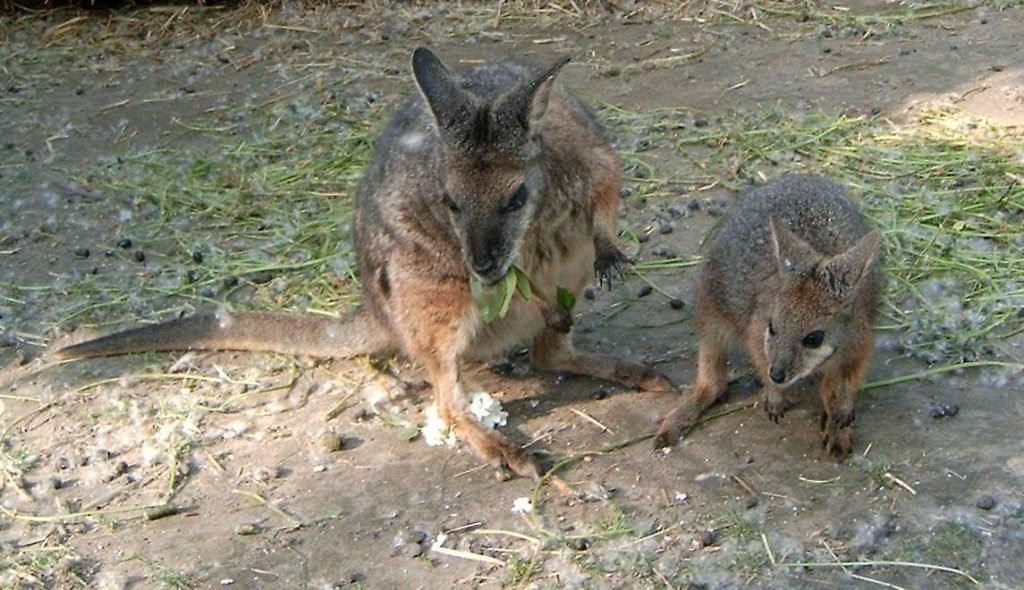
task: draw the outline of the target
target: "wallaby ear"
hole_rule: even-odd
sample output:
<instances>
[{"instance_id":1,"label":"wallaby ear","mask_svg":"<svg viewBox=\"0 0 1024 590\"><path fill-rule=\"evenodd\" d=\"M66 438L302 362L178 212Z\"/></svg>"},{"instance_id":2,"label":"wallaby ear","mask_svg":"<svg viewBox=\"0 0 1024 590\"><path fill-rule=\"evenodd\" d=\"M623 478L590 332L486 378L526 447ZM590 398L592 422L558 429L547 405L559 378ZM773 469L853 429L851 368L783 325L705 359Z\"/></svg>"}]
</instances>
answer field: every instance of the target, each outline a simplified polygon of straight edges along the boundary
<instances>
[{"instance_id":1,"label":"wallaby ear","mask_svg":"<svg viewBox=\"0 0 1024 590\"><path fill-rule=\"evenodd\" d=\"M783 220L774 215L769 215L769 222L773 243L774 254L779 268L784 276L804 276L813 268L820 256L809 244L791 231Z\"/></svg>"},{"instance_id":2,"label":"wallaby ear","mask_svg":"<svg viewBox=\"0 0 1024 590\"><path fill-rule=\"evenodd\" d=\"M453 127L457 122L466 120L473 107L472 99L459 85L452 74L431 50L422 47L414 49L412 60L413 73L419 89L431 110L439 127L443 132Z\"/></svg>"},{"instance_id":3,"label":"wallaby ear","mask_svg":"<svg viewBox=\"0 0 1024 590\"><path fill-rule=\"evenodd\" d=\"M880 247L880 235L878 231L872 231L859 240L856 244L846 251L829 258L820 265L818 272L820 278L824 285L839 299L846 299L854 292L859 282L877 255Z\"/></svg>"},{"instance_id":4,"label":"wallaby ear","mask_svg":"<svg viewBox=\"0 0 1024 590\"><path fill-rule=\"evenodd\" d=\"M495 121L498 129L524 131L528 133L527 137L531 136L536 130L546 111L551 91L556 75L571 58L564 57L540 74L527 82L518 85L499 99L494 110Z\"/></svg>"}]
</instances>

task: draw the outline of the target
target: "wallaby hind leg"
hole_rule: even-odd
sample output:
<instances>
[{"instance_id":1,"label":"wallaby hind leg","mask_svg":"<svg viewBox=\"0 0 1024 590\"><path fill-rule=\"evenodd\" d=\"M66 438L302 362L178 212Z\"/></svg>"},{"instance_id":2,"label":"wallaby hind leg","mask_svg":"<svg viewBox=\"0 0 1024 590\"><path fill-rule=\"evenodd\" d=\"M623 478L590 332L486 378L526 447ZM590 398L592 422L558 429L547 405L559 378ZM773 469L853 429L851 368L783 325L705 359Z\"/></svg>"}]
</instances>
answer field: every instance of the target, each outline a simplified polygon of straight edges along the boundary
<instances>
[{"instance_id":1,"label":"wallaby hind leg","mask_svg":"<svg viewBox=\"0 0 1024 590\"><path fill-rule=\"evenodd\" d=\"M698 354L698 374L690 396L682 402L662 419L654 440L655 449L673 446L684 432L695 425L701 414L717 400L726 390L728 383L727 363L729 346L733 336L724 328L724 320L709 318L715 311L708 309L698 310L699 349Z\"/></svg>"},{"instance_id":2,"label":"wallaby hind leg","mask_svg":"<svg viewBox=\"0 0 1024 590\"><path fill-rule=\"evenodd\" d=\"M822 416L822 444L828 453L841 461L847 457L853 446L853 426L855 419L854 403L870 361L873 348L873 339L870 327L864 327L855 347L845 350L843 357L831 363L822 376L820 393L824 409Z\"/></svg>"},{"instance_id":3,"label":"wallaby hind leg","mask_svg":"<svg viewBox=\"0 0 1024 590\"><path fill-rule=\"evenodd\" d=\"M434 397L440 418L454 430L458 438L466 442L482 460L496 466L505 466L521 476L535 479L540 477L540 466L535 458L496 430L486 428L477 421L469 411L469 405L459 371L459 362L470 341L470 335L465 327L469 322L466 318L476 306L464 281L429 280L411 276L393 288L392 314L407 353L427 370L434 390ZM429 307L422 304L427 300L432 302Z\"/></svg>"},{"instance_id":4,"label":"wallaby hind leg","mask_svg":"<svg viewBox=\"0 0 1024 590\"><path fill-rule=\"evenodd\" d=\"M595 377L601 379L648 391L669 391L672 387L667 378L641 363L626 361L604 355L580 352L574 348L570 334L560 332L550 328L546 328L535 340L532 351L534 364L541 369L554 372L564 372Z\"/></svg>"},{"instance_id":5,"label":"wallaby hind leg","mask_svg":"<svg viewBox=\"0 0 1024 590\"><path fill-rule=\"evenodd\" d=\"M746 336L746 348L751 362L755 368L757 376L762 385L761 397L764 408L770 420L776 423L783 417L787 408L787 403L784 396L783 389L772 381L769 375L770 369L764 346L764 335L766 328L763 322L755 319L749 323Z\"/></svg>"}]
</instances>

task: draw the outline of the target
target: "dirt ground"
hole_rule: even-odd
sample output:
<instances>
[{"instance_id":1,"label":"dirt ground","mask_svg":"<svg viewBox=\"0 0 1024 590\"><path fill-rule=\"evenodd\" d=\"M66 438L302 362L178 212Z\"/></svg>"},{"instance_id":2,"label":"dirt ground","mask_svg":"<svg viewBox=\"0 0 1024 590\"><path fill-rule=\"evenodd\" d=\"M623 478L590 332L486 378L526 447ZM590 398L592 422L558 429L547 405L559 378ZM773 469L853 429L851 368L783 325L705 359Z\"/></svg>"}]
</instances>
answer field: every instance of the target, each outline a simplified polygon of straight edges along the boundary
<instances>
[{"instance_id":1,"label":"dirt ground","mask_svg":"<svg viewBox=\"0 0 1024 590\"><path fill-rule=\"evenodd\" d=\"M498 13L498 4L262 9L256 7L14 13L0 17L0 466L0 588L635 588L1024 588L1024 376L1020 336L995 340L987 357L1012 364L1005 370L964 370L867 389L858 400L855 456L837 465L819 447L817 396L809 385L791 395L794 406L776 426L754 405L757 389L737 356L737 381L721 409L734 411L701 425L669 453L653 452L646 436L678 397L635 392L587 379L533 372L517 354L507 362L469 368L469 379L504 403L512 436L549 455L573 493L522 479L500 481L463 446L436 449L410 437L430 399L430 389L390 396L365 360L324 362L248 353L157 354L59 364L50 356L55 344L225 301L237 307L321 308L322 299L342 308L355 302L347 245L325 257L337 274L317 299L290 295L322 278L295 268L239 280L216 271L257 249L274 265L291 238L267 242L206 221L217 212L175 216L132 188L162 173L137 162L171 159L187 169L278 136L281 156L302 151L312 128L377 130L391 108L414 91L408 63L413 47L429 44L450 65L514 56L539 62L570 53L563 81L610 119L627 112L657 124L661 112L685 113L679 130L611 125L632 178L622 210L623 242L638 261L677 260L668 270L651 269L583 302L576 318L578 347L649 361L684 388L695 375L691 261L704 234L731 201L735 185L717 181L703 167L709 148L679 156L672 134L711 125L728 113L844 114L881 118L896 130L935 105L950 105L1024 140L1024 7L1019 3L933 4L934 17L892 18L906 4L856 1L838 9L812 3L686 3L660 14L559 6L533 12L513 2ZM339 211L310 201L281 204L284 219L326 219L328 233L348 244L347 205L355 175L327 176L314 200L341 202ZM928 369L895 346L902 335L882 328L868 381L875 383ZM319 113L343 103L347 119L336 128ZM638 198L650 178L666 179L655 196ZM522 496L535 499L532 513L512 511ZM162 188L172 194L189 181L184 173ZM415 367L395 364L404 379L421 379ZM956 415L933 417L942 404L957 407ZM182 281L189 268L212 276ZM188 257L202 242L207 261ZM786 167L745 172L769 177ZM190 194L200 207L210 194Z\"/></svg>"}]
</instances>

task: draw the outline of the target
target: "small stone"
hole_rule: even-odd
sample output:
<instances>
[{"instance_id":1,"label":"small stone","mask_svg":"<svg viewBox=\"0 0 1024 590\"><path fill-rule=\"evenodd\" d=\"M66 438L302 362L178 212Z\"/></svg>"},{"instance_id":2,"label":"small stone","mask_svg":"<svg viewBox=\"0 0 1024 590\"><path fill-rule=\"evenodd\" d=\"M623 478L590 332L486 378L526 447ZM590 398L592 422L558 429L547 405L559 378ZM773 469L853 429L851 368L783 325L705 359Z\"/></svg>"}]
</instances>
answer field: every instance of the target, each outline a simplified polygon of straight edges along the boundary
<instances>
[{"instance_id":1,"label":"small stone","mask_svg":"<svg viewBox=\"0 0 1024 590\"><path fill-rule=\"evenodd\" d=\"M707 127L709 123L706 119L702 119L698 118L699 119L695 119L693 123L694 127L699 128Z\"/></svg>"},{"instance_id":2,"label":"small stone","mask_svg":"<svg viewBox=\"0 0 1024 590\"><path fill-rule=\"evenodd\" d=\"M73 253L75 257L84 259L89 258L90 254L90 250L88 248L80 247L74 249Z\"/></svg>"},{"instance_id":3,"label":"small stone","mask_svg":"<svg viewBox=\"0 0 1024 590\"><path fill-rule=\"evenodd\" d=\"M646 232L640 232L637 236L637 241L640 243L645 243L649 241L650 239L650 234Z\"/></svg>"},{"instance_id":4,"label":"small stone","mask_svg":"<svg viewBox=\"0 0 1024 590\"><path fill-rule=\"evenodd\" d=\"M659 223L659 228L658 230L660 234L665 235L672 233L674 229L673 223L667 221L663 221Z\"/></svg>"},{"instance_id":5,"label":"small stone","mask_svg":"<svg viewBox=\"0 0 1024 590\"><path fill-rule=\"evenodd\" d=\"M996 505L996 500L993 496L988 494L985 494L979 497L978 497L975 503L976 507L983 510L989 510L993 509Z\"/></svg>"},{"instance_id":6,"label":"small stone","mask_svg":"<svg viewBox=\"0 0 1024 590\"><path fill-rule=\"evenodd\" d=\"M140 263L145 261L145 253L141 250L136 250L134 253L133 258L134 256L135 261L140 262Z\"/></svg>"},{"instance_id":7,"label":"small stone","mask_svg":"<svg viewBox=\"0 0 1024 590\"><path fill-rule=\"evenodd\" d=\"M399 550L399 554L405 557L414 558L421 556L423 553L423 548L420 544L411 542L409 543L404 543Z\"/></svg>"},{"instance_id":8,"label":"small stone","mask_svg":"<svg viewBox=\"0 0 1024 590\"><path fill-rule=\"evenodd\" d=\"M260 533L262 529L259 525L252 523L244 523L237 526L234 531L236 535L241 536L249 536L254 535Z\"/></svg>"},{"instance_id":9,"label":"small stone","mask_svg":"<svg viewBox=\"0 0 1024 590\"><path fill-rule=\"evenodd\" d=\"M117 242L117 246L122 249L130 249L133 244L132 240L128 238L122 238Z\"/></svg>"},{"instance_id":10,"label":"small stone","mask_svg":"<svg viewBox=\"0 0 1024 590\"><path fill-rule=\"evenodd\" d=\"M682 299L676 298L671 298L668 303L671 308L677 310L685 308L685 303Z\"/></svg>"},{"instance_id":11,"label":"small stone","mask_svg":"<svg viewBox=\"0 0 1024 590\"><path fill-rule=\"evenodd\" d=\"M670 217L674 219L682 217L685 215L685 211L675 206L669 206L666 210Z\"/></svg>"},{"instance_id":12,"label":"small stone","mask_svg":"<svg viewBox=\"0 0 1024 590\"><path fill-rule=\"evenodd\" d=\"M343 436L335 432L326 432L321 434L317 441L318 446L323 450L330 453L344 450L344 440Z\"/></svg>"},{"instance_id":13,"label":"small stone","mask_svg":"<svg viewBox=\"0 0 1024 590\"><path fill-rule=\"evenodd\" d=\"M717 533L712 529L709 529L702 531L697 535L697 539L699 543L702 547L707 547L711 546L715 544L717 540Z\"/></svg>"},{"instance_id":14,"label":"small stone","mask_svg":"<svg viewBox=\"0 0 1024 590\"><path fill-rule=\"evenodd\" d=\"M670 258L674 256L671 250L666 244L660 244L651 249L651 253L655 256L666 258Z\"/></svg>"},{"instance_id":15,"label":"small stone","mask_svg":"<svg viewBox=\"0 0 1024 590\"><path fill-rule=\"evenodd\" d=\"M62 488L64 484L63 479L58 476L51 476L49 479L50 487L54 490L58 490Z\"/></svg>"},{"instance_id":16,"label":"small stone","mask_svg":"<svg viewBox=\"0 0 1024 590\"><path fill-rule=\"evenodd\" d=\"M594 391L594 399L599 400L606 399L609 395L608 389L602 387Z\"/></svg>"},{"instance_id":17,"label":"small stone","mask_svg":"<svg viewBox=\"0 0 1024 590\"><path fill-rule=\"evenodd\" d=\"M199 279L199 273L194 270L189 270L186 274L186 278L188 283L196 283Z\"/></svg>"},{"instance_id":18,"label":"small stone","mask_svg":"<svg viewBox=\"0 0 1024 590\"><path fill-rule=\"evenodd\" d=\"M229 276L224 279L224 286L230 288L234 287L238 285L239 281L238 277L234 276Z\"/></svg>"},{"instance_id":19,"label":"small stone","mask_svg":"<svg viewBox=\"0 0 1024 590\"><path fill-rule=\"evenodd\" d=\"M953 417L958 413L959 409L958 405L952 404L948 404L932 403L929 408L928 412L931 417L935 419L939 419L947 417Z\"/></svg>"},{"instance_id":20,"label":"small stone","mask_svg":"<svg viewBox=\"0 0 1024 590\"><path fill-rule=\"evenodd\" d=\"M191 257L193 261L197 264L203 264L204 256L202 252L197 250L197 251L192 252Z\"/></svg>"},{"instance_id":21,"label":"small stone","mask_svg":"<svg viewBox=\"0 0 1024 590\"><path fill-rule=\"evenodd\" d=\"M653 287L649 284L644 284L639 287L636 292L636 297L645 297L649 295L653 292Z\"/></svg>"},{"instance_id":22,"label":"small stone","mask_svg":"<svg viewBox=\"0 0 1024 590\"><path fill-rule=\"evenodd\" d=\"M700 201L696 198L691 198L687 204L687 208L692 211L697 211L701 208Z\"/></svg>"},{"instance_id":23,"label":"small stone","mask_svg":"<svg viewBox=\"0 0 1024 590\"><path fill-rule=\"evenodd\" d=\"M743 504L746 509L751 509L755 507L760 503L757 497L752 495L748 495L743 499Z\"/></svg>"},{"instance_id":24,"label":"small stone","mask_svg":"<svg viewBox=\"0 0 1024 590\"><path fill-rule=\"evenodd\" d=\"M596 290L592 287L587 287L584 291L584 295L585 299L592 300L596 299Z\"/></svg>"}]
</instances>

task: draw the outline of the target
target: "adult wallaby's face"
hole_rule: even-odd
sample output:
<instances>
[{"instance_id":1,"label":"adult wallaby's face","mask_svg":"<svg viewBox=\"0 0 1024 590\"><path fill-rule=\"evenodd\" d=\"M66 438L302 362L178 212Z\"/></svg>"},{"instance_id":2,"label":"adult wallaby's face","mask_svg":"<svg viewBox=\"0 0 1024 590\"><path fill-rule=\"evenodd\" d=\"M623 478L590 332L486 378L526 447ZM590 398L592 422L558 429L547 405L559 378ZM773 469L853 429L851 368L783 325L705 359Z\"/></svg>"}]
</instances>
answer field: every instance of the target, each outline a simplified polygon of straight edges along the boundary
<instances>
[{"instance_id":1,"label":"adult wallaby's face","mask_svg":"<svg viewBox=\"0 0 1024 590\"><path fill-rule=\"evenodd\" d=\"M876 232L869 233L847 251L830 257L823 256L788 229L782 221L773 216L770 221L777 262L782 283L780 291L765 321L764 348L769 365L769 379L779 385L788 385L812 373L845 345L850 331L844 324L849 306L856 297L860 283L877 255L880 235Z\"/></svg>"},{"instance_id":2,"label":"adult wallaby's face","mask_svg":"<svg viewBox=\"0 0 1024 590\"><path fill-rule=\"evenodd\" d=\"M456 158L450 158L445 181L445 193L441 199L447 207L460 242L467 266L481 281L488 284L500 280L507 272L518 256L520 244L533 218L539 195L543 189L541 175L515 163L489 165L476 161L461 162Z\"/></svg>"},{"instance_id":3,"label":"adult wallaby's face","mask_svg":"<svg viewBox=\"0 0 1024 590\"><path fill-rule=\"evenodd\" d=\"M490 284L502 278L518 257L521 241L528 230L544 188L543 171L539 165L541 152L540 130L554 77L565 60L532 79L526 80L493 99L485 100L463 90L453 76L429 50L419 48L413 54L413 68L417 83L433 115L441 142L444 182L438 205L447 207L468 268L483 282Z\"/></svg>"}]
</instances>

